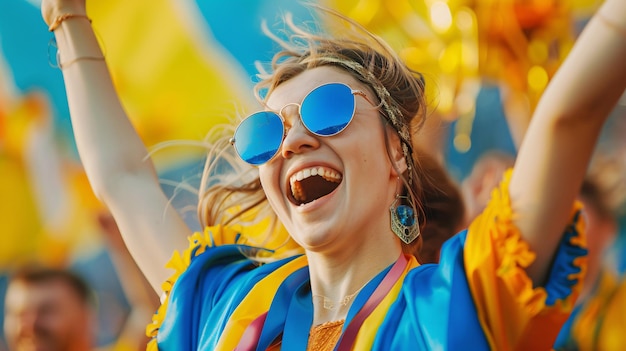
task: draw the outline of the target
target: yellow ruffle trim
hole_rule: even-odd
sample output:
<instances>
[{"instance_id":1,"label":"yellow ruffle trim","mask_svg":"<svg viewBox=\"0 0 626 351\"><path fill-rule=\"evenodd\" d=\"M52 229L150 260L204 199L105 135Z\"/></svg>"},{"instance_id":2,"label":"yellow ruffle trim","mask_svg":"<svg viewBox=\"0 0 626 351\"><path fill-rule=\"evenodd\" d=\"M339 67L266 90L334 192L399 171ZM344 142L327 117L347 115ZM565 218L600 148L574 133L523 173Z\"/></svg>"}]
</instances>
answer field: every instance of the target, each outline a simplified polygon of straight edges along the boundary
<instances>
[{"instance_id":1,"label":"yellow ruffle trim","mask_svg":"<svg viewBox=\"0 0 626 351\"><path fill-rule=\"evenodd\" d=\"M265 241L266 247L277 248L272 250L258 250L256 258L260 260L271 260L302 253L302 249L290 238L282 226L277 226L268 236L268 228L272 228L269 218L247 226L237 225L226 226L218 225L205 228L204 233L196 232L188 238L189 247L181 253L176 249L165 267L175 271L162 285L163 294L162 303L152 318L152 322L146 326L146 335L151 338L146 349L150 351L158 351L156 336L164 320L169 301L169 295L173 286L180 276L189 266L192 258L204 253L208 248L231 244L240 244L245 245L264 241L259 237L265 235L271 239Z\"/></svg>"},{"instance_id":2,"label":"yellow ruffle trim","mask_svg":"<svg viewBox=\"0 0 626 351\"><path fill-rule=\"evenodd\" d=\"M204 233L196 232L188 238L189 242L189 247L181 253L176 249L165 267L174 270L174 273L162 284L163 296L161 305L153 316L152 321L146 328L146 335L151 338L146 349L149 351L158 351L158 347L156 337L165 317L166 311L168 307L170 293L174 284L182 273L189 267L192 258L205 252L206 248L216 246L216 240L223 242L224 236L230 236L234 239L237 233L230 230L223 230L223 226L219 225L218 226L205 228Z\"/></svg>"},{"instance_id":3,"label":"yellow ruffle trim","mask_svg":"<svg viewBox=\"0 0 626 351\"><path fill-rule=\"evenodd\" d=\"M581 271L569 274L568 278L577 281L570 294L551 306L546 305L547 293L543 287L534 287L525 270L535 260L535 254L521 236L513 221L515 215L512 209L508 190L511 174L509 170L498 188L494 190L489 204L480 216L470 224L464 249L464 261L469 285L478 310L479 319L492 348L498 350L549 349L560 328L560 324L566 320L573 307L581 287L586 267L586 257L577 257L571 263ZM584 225L579 215L578 220L569 224L567 230L574 230L578 233L570 239L570 245L585 247ZM573 206L572 219L583 206L578 203Z\"/></svg>"}]
</instances>

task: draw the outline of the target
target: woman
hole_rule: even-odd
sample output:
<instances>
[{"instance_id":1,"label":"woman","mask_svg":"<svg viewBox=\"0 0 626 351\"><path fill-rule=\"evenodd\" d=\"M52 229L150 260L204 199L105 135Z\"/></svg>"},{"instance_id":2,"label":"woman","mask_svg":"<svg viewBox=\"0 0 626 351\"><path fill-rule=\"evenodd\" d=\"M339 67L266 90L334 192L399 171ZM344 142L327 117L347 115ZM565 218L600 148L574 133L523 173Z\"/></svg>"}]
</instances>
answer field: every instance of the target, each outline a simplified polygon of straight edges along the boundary
<instances>
[{"instance_id":1,"label":"woman","mask_svg":"<svg viewBox=\"0 0 626 351\"><path fill-rule=\"evenodd\" d=\"M412 151L412 129L421 125L424 114L423 83L419 75L409 71L383 43L371 37L365 42L315 37L296 29L297 38L291 44L305 44L304 48L286 48L260 85L266 92L263 111L243 120L232 140L239 157L254 166L251 180L242 174L243 184L211 186L201 197L200 216L210 228L191 237L191 247L168 263L178 271L164 286L168 298L155 318L153 348L166 349L270 349L274 348L319 350L370 349L549 349L579 290L582 244L572 206L602 122L626 86L624 20L626 5L622 0L608 0L590 24L550 85L537 109L512 173L506 176L487 209L469 228L444 244L439 265L419 265L414 256L401 253L419 244L421 171ZM134 257L156 290L167 277L162 267L168 260L170 248L183 248L189 230L162 193L146 151L120 105L81 0L43 0L42 15L57 41L79 152L94 191L112 212ZM274 250L282 240L258 235L261 226L278 233L282 225L305 254L291 256L289 242L279 250L289 257L258 266L272 251L252 248L261 245ZM264 205L269 204L275 216L259 222Z\"/></svg>"}]
</instances>

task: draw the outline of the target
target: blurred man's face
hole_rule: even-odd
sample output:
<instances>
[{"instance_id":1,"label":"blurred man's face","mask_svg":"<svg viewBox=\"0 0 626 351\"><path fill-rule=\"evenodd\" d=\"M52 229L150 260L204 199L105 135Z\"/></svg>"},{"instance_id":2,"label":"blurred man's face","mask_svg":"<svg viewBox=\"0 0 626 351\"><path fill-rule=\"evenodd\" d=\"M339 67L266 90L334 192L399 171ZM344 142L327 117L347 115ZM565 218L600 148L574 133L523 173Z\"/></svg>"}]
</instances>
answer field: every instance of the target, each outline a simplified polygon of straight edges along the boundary
<instances>
[{"instance_id":1,"label":"blurred man's face","mask_svg":"<svg viewBox=\"0 0 626 351\"><path fill-rule=\"evenodd\" d=\"M87 350L89 346L84 343L91 333L90 314L89 308L83 304L77 294L63 282L53 281L38 283L13 282L9 286L6 293L4 330L9 347L11 351L44 351Z\"/></svg>"}]
</instances>

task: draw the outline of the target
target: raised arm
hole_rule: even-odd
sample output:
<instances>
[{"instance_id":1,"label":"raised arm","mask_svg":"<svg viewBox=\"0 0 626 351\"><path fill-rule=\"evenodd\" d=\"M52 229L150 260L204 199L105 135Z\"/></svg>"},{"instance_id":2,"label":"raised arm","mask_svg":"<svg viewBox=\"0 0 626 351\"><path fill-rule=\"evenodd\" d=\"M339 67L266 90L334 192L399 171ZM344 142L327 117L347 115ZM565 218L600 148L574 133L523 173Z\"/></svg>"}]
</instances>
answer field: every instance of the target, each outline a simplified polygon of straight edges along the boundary
<instances>
[{"instance_id":1,"label":"raised arm","mask_svg":"<svg viewBox=\"0 0 626 351\"><path fill-rule=\"evenodd\" d=\"M516 216L515 223L530 246L537 254L535 262L527 270L535 284L542 284L546 277L555 251L570 215L571 206L578 193L597 139L604 122L626 87L626 0L607 0L588 24L540 100L520 149L509 189L514 212Z\"/></svg>"},{"instance_id":2,"label":"raised arm","mask_svg":"<svg viewBox=\"0 0 626 351\"><path fill-rule=\"evenodd\" d=\"M60 55L60 66L63 72L74 133L81 160L95 194L109 209L119 227L127 247L152 286L158 292L169 273L164 267L173 250L186 247L185 237L190 233L188 228L177 212L169 206L167 198L161 190L153 164L147 156L147 151L123 109L115 90L104 58L86 14L85 0L43 0L42 5L42 14L45 21L53 29Z\"/></svg>"}]
</instances>

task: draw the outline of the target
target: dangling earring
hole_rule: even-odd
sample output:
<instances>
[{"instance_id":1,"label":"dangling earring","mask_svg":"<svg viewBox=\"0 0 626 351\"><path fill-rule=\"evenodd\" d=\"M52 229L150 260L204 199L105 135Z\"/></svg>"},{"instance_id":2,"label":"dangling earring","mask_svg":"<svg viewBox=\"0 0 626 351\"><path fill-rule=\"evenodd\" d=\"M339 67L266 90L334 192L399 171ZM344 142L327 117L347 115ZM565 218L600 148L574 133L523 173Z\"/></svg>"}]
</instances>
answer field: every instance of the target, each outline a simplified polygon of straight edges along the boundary
<instances>
[{"instance_id":1,"label":"dangling earring","mask_svg":"<svg viewBox=\"0 0 626 351\"><path fill-rule=\"evenodd\" d=\"M390 208L391 218L391 229L404 243L409 244L415 240L420 234L420 230L418 220L414 210L412 206L402 204L400 199L406 199L409 203L410 201L409 197L397 195Z\"/></svg>"}]
</instances>

